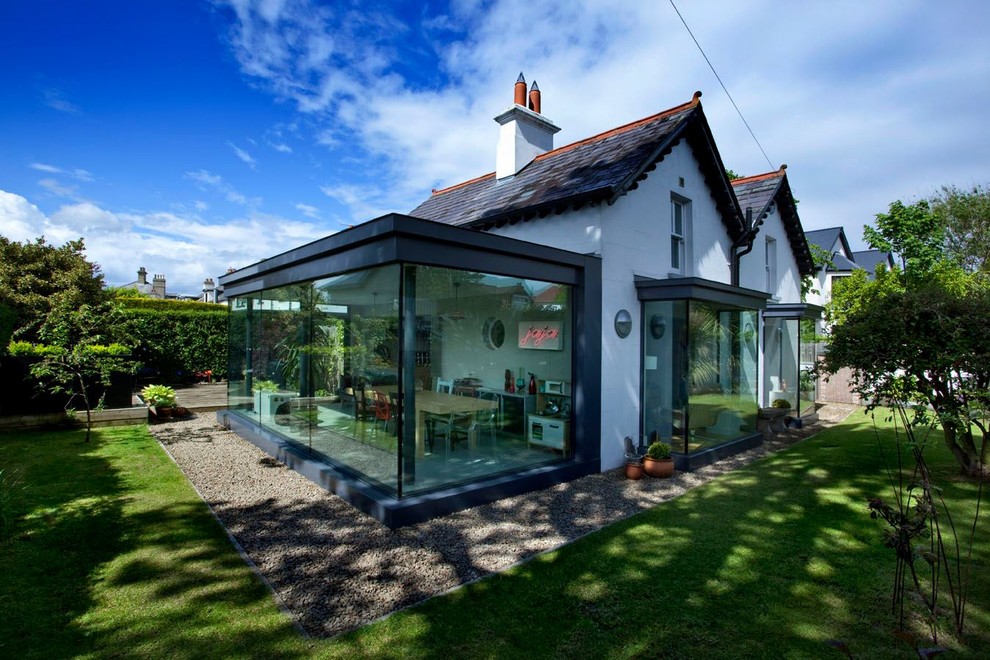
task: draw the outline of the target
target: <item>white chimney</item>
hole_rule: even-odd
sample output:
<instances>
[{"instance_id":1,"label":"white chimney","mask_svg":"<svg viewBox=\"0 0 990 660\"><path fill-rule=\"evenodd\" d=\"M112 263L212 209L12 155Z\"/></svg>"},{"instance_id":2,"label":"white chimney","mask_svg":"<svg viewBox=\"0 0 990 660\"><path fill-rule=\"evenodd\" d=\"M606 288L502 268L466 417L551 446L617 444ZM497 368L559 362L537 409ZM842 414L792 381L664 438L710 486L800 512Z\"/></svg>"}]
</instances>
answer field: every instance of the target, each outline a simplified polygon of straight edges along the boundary
<instances>
[{"instance_id":1,"label":"white chimney","mask_svg":"<svg viewBox=\"0 0 990 660\"><path fill-rule=\"evenodd\" d=\"M521 72L515 84L513 106L494 118L501 125L497 148L496 169L496 178L500 179L517 173L539 155L553 149L553 135L561 130L551 121L540 114L541 106L541 94L538 86L534 80L529 92L529 109L523 105L526 101L526 82Z\"/></svg>"}]
</instances>

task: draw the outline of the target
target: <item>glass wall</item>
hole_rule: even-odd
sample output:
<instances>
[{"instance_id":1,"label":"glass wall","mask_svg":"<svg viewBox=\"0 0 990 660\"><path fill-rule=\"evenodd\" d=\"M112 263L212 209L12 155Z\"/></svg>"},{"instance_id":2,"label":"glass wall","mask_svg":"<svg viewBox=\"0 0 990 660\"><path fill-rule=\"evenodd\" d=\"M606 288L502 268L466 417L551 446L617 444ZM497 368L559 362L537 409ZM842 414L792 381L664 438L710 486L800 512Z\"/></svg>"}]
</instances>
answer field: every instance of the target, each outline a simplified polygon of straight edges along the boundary
<instances>
[{"instance_id":1,"label":"glass wall","mask_svg":"<svg viewBox=\"0 0 990 660\"><path fill-rule=\"evenodd\" d=\"M813 371L816 365L819 347L818 340L820 325L820 320L816 318L805 318L800 320L799 406L798 410L800 415L808 415L816 410L815 404L817 397L817 378Z\"/></svg>"},{"instance_id":2,"label":"glass wall","mask_svg":"<svg viewBox=\"0 0 990 660\"><path fill-rule=\"evenodd\" d=\"M395 264L262 291L231 299L229 408L395 496L414 494L568 458L573 454L571 426L572 323L571 289L565 285L462 270Z\"/></svg>"},{"instance_id":3,"label":"glass wall","mask_svg":"<svg viewBox=\"0 0 990 660\"><path fill-rule=\"evenodd\" d=\"M817 392L817 381L813 373L817 352L818 321L810 318L765 317L765 358L766 378L764 382L764 403L768 406L781 399L787 402L790 409L804 415L814 411Z\"/></svg>"},{"instance_id":4,"label":"glass wall","mask_svg":"<svg viewBox=\"0 0 990 660\"><path fill-rule=\"evenodd\" d=\"M698 452L754 433L758 400L757 333L757 311L692 300L644 303L643 406L643 429L648 442L659 440L670 442L674 451L685 453Z\"/></svg>"},{"instance_id":5,"label":"glass wall","mask_svg":"<svg viewBox=\"0 0 990 660\"><path fill-rule=\"evenodd\" d=\"M764 383L765 396L764 401L767 406L773 406L775 401L785 400L791 410L798 410L800 345L799 340L799 320L768 316L765 320L765 351L766 377Z\"/></svg>"}]
</instances>

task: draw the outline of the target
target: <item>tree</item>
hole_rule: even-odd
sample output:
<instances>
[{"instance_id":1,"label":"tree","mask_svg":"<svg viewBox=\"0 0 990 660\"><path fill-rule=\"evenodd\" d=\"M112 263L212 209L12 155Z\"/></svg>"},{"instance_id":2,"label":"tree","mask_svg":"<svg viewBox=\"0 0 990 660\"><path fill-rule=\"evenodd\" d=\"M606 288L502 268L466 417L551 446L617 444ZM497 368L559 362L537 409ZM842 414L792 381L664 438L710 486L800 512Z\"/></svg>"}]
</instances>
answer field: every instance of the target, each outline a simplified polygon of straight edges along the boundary
<instances>
[{"instance_id":1,"label":"tree","mask_svg":"<svg viewBox=\"0 0 990 660\"><path fill-rule=\"evenodd\" d=\"M879 269L875 280L869 280L865 273L854 273L834 294L827 311L832 326L828 340L828 349L820 369L830 374L846 366L854 369L854 389L875 407L889 401L905 400L921 403L918 422L933 414L943 429L944 442L964 472L971 475L987 474L989 442L985 441L990 400L990 285L983 275L970 273L943 261L923 274L910 277L899 270ZM907 265L915 263L908 256Z\"/></svg>"},{"instance_id":2,"label":"tree","mask_svg":"<svg viewBox=\"0 0 990 660\"><path fill-rule=\"evenodd\" d=\"M31 366L31 372L47 390L55 394L69 394L66 410L70 410L75 402L80 400L86 412L86 442L90 441L93 411L102 408L103 396L94 401L91 388L96 382L106 387L110 385L113 372L130 372L134 365L127 359L131 349L117 341L122 325L120 313L114 305L105 303L98 307L83 304L77 310L58 306L49 316L44 335L45 344L32 345L21 341L11 347L19 346L17 352L36 355L41 360Z\"/></svg>"},{"instance_id":3,"label":"tree","mask_svg":"<svg viewBox=\"0 0 990 660\"><path fill-rule=\"evenodd\" d=\"M931 211L945 230L947 251L962 267L970 271L990 272L990 190L985 186L975 185L966 191L953 186L943 186L940 192L929 200Z\"/></svg>"},{"instance_id":4,"label":"tree","mask_svg":"<svg viewBox=\"0 0 990 660\"><path fill-rule=\"evenodd\" d=\"M945 258L946 231L938 216L932 212L929 202L924 199L907 207L899 200L890 204L888 212L875 215L877 227L864 226L864 238L872 248L893 253L899 259L902 270L909 277L916 275L922 276Z\"/></svg>"},{"instance_id":5,"label":"tree","mask_svg":"<svg viewBox=\"0 0 990 660\"><path fill-rule=\"evenodd\" d=\"M0 235L0 303L6 303L16 315L12 339L33 342L39 341L44 326L53 309L77 309L82 305L100 305L107 297L103 285L103 277L98 265L91 263L84 257L84 240L70 241L60 247L48 244L42 236L33 242L17 243Z\"/></svg>"}]
</instances>

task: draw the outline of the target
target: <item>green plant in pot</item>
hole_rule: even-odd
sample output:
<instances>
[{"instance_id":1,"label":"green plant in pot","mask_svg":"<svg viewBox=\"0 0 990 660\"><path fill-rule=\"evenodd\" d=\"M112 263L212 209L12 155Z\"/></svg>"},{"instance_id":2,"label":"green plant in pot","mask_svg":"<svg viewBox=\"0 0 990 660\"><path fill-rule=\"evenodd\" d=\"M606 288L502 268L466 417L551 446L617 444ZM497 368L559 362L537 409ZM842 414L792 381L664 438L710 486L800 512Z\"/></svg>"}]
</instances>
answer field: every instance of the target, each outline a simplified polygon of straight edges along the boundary
<instances>
[{"instance_id":1,"label":"green plant in pot","mask_svg":"<svg viewBox=\"0 0 990 660\"><path fill-rule=\"evenodd\" d=\"M779 398L772 401L771 407L776 408L788 410L792 409L791 408L791 403L787 399Z\"/></svg>"},{"instance_id":2,"label":"green plant in pot","mask_svg":"<svg viewBox=\"0 0 990 660\"><path fill-rule=\"evenodd\" d=\"M253 392L274 392L278 391L278 386L276 382L270 380L258 379L253 382L252 389Z\"/></svg>"},{"instance_id":3,"label":"green plant in pot","mask_svg":"<svg viewBox=\"0 0 990 660\"><path fill-rule=\"evenodd\" d=\"M674 469L674 464L669 445L661 442L654 442L648 447L646 456L644 458L644 470L650 477L667 478L673 475Z\"/></svg>"},{"instance_id":4,"label":"green plant in pot","mask_svg":"<svg viewBox=\"0 0 990 660\"><path fill-rule=\"evenodd\" d=\"M143 400L148 407L154 409L155 414L160 417L170 417L176 401L175 396L175 390L171 387L163 385L149 385L142 389L141 394Z\"/></svg>"}]
</instances>

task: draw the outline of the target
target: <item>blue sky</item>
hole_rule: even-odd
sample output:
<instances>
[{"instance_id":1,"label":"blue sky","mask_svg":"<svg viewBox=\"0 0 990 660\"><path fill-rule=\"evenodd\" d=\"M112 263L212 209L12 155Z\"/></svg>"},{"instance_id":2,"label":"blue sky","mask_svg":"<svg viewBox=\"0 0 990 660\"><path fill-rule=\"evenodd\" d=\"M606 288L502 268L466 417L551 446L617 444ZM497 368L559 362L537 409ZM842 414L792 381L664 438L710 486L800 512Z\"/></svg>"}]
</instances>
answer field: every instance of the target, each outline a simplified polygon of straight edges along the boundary
<instances>
[{"instance_id":1,"label":"blue sky","mask_svg":"<svg viewBox=\"0 0 990 660\"><path fill-rule=\"evenodd\" d=\"M391 211L407 212L437 188L493 171L498 126L491 119L511 104L513 84L520 69L543 90L543 113L564 129L555 138L560 146L687 101L696 89L705 92L702 101L725 164L741 174L756 174L786 163L805 229L844 225L854 248L862 247L861 228L895 199L913 201L946 184L990 183L990 136L986 120L990 96L990 4L979 2L728 2L679 0L677 4L770 158L764 158L668 2L503 0L450 2L317 2L309 0L89 0L85 2L35 0L0 2L0 234L20 241L43 235L57 243L82 236L112 285L132 281L139 266L167 276L171 292L198 293L203 280Z\"/></svg>"}]
</instances>

